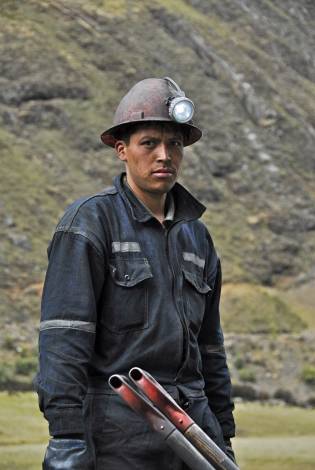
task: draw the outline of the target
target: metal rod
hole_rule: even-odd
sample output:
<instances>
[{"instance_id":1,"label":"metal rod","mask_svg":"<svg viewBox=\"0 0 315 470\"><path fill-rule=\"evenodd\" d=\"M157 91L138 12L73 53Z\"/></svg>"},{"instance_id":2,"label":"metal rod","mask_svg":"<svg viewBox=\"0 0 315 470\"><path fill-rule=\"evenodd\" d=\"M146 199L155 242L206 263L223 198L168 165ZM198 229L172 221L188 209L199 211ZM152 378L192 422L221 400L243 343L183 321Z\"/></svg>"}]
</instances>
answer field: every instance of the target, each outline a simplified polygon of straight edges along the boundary
<instances>
[{"instance_id":1,"label":"metal rod","mask_svg":"<svg viewBox=\"0 0 315 470\"><path fill-rule=\"evenodd\" d=\"M190 417L176 402L160 384L147 372L137 367L133 367L129 372L129 376L133 382L152 402L185 436L218 470L239 470L239 468L223 451Z\"/></svg>"},{"instance_id":2,"label":"metal rod","mask_svg":"<svg viewBox=\"0 0 315 470\"><path fill-rule=\"evenodd\" d=\"M145 418L154 431L158 432L162 436L164 440L173 450L188 466L191 470L215 470L214 468L196 448L186 438L167 417L152 404L143 394L138 392L125 376L115 374L110 377L108 382L110 386L132 409Z\"/></svg>"}]
</instances>

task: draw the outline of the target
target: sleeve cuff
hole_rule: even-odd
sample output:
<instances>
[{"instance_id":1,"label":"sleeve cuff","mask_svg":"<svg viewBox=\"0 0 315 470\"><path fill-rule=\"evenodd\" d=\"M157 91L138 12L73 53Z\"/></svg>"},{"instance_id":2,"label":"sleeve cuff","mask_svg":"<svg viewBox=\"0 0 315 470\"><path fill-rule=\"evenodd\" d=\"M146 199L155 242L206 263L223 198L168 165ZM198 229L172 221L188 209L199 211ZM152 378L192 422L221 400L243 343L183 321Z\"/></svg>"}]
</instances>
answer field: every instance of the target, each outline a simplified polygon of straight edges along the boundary
<instances>
[{"instance_id":1,"label":"sleeve cuff","mask_svg":"<svg viewBox=\"0 0 315 470\"><path fill-rule=\"evenodd\" d=\"M52 436L64 435L79 434L84 434L85 427L83 417L82 408L77 407L73 408L65 408L58 409L58 412L54 411L48 412L50 411L46 410L45 416L49 423L49 434Z\"/></svg>"}]
</instances>

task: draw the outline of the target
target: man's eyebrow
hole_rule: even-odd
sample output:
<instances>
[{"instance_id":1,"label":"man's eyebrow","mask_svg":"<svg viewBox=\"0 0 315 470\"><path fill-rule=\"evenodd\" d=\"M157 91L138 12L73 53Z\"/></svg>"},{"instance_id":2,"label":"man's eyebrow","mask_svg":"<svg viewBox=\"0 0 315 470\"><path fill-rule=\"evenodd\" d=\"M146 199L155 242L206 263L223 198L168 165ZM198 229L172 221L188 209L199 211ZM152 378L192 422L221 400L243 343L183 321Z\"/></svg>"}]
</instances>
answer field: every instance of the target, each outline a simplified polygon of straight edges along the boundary
<instances>
[{"instance_id":1,"label":"man's eyebrow","mask_svg":"<svg viewBox=\"0 0 315 470\"><path fill-rule=\"evenodd\" d=\"M161 140L161 136L158 136L148 133L141 137L141 140L144 139ZM171 139L183 139L183 135L179 132L175 134L169 134L168 138Z\"/></svg>"},{"instance_id":2,"label":"man's eyebrow","mask_svg":"<svg viewBox=\"0 0 315 470\"><path fill-rule=\"evenodd\" d=\"M177 133L173 135L172 138L179 138L183 139L183 135L181 133Z\"/></svg>"},{"instance_id":3,"label":"man's eyebrow","mask_svg":"<svg viewBox=\"0 0 315 470\"><path fill-rule=\"evenodd\" d=\"M145 139L158 140L161 138L156 136L155 136L151 134L146 134L140 138L142 139L140 140Z\"/></svg>"}]
</instances>

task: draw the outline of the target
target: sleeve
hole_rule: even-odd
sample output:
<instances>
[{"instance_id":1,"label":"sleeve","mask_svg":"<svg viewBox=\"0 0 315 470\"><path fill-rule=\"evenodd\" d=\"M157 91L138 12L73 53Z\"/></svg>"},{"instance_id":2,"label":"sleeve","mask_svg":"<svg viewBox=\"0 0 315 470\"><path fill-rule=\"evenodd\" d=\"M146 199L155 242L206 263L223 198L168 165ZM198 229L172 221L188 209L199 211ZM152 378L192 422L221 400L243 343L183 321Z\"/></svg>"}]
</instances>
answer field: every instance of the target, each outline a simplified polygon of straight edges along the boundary
<instances>
[{"instance_id":1,"label":"sleeve","mask_svg":"<svg viewBox=\"0 0 315 470\"><path fill-rule=\"evenodd\" d=\"M212 292L207 296L205 316L198 338L200 351L202 359L203 374L205 382L205 391L208 399L209 405L219 422L225 439L230 438L235 436L235 425L233 415L234 404L232 400L230 372L229 374L224 346L224 339L220 321L220 312L219 308L221 289L221 266L214 249L213 250L208 271L209 272L208 281L209 285L213 286Z\"/></svg>"},{"instance_id":2,"label":"sleeve","mask_svg":"<svg viewBox=\"0 0 315 470\"><path fill-rule=\"evenodd\" d=\"M82 406L87 388L87 368L94 348L97 314L97 307L104 281L104 261L103 256L88 238L80 234L64 231L57 231L49 248L49 262L43 291L39 340L39 371L36 382L40 407L49 423L49 431L52 436L75 434L84 433Z\"/></svg>"}]
</instances>

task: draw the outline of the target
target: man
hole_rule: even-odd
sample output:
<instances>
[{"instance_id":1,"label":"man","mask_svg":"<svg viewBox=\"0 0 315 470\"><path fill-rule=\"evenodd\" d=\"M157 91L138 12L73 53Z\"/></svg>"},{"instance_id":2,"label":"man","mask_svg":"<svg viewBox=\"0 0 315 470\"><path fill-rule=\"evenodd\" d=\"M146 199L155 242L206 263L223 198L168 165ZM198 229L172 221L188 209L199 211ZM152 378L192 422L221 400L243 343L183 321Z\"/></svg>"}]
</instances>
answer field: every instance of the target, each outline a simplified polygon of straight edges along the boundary
<instances>
[{"instance_id":1,"label":"man","mask_svg":"<svg viewBox=\"0 0 315 470\"><path fill-rule=\"evenodd\" d=\"M107 380L113 373L126 374L134 365L145 369L159 381L225 452L229 452L230 438L234 436L233 404L231 400L230 379L224 350L219 311L221 280L220 264L210 236L203 224L198 219L206 208L176 182L183 157L183 148L196 142L201 136L201 131L192 124L193 104L173 80L151 78L137 83L120 102L116 112L113 126L102 134L102 142L114 148L119 159L125 163L126 173L116 177L113 187L91 197L81 199L70 206L58 225L48 251L49 261L43 294L40 333L40 368L37 385L41 409L48 420L51 439L45 456L44 469L151 470L185 468L180 460L143 421L108 386Z\"/></svg>"}]
</instances>

